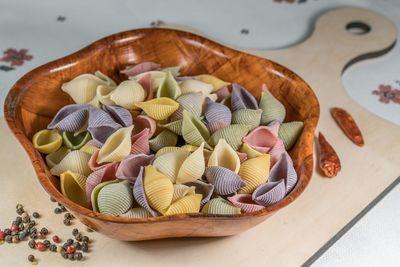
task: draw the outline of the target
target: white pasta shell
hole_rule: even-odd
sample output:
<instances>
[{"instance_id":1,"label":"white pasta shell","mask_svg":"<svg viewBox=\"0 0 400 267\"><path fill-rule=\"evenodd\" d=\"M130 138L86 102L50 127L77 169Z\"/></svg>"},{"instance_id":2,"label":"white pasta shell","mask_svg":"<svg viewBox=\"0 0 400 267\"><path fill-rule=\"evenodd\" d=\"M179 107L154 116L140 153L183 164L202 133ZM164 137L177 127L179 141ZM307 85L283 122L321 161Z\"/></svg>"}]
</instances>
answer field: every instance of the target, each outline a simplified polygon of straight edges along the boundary
<instances>
[{"instance_id":1,"label":"white pasta shell","mask_svg":"<svg viewBox=\"0 0 400 267\"><path fill-rule=\"evenodd\" d=\"M128 127L124 127L119 129L107 138L106 142L104 144L101 148L96 162L99 164L107 162L111 162L120 161L128 155L130 154L131 148L131 136L133 125Z\"/></svg>"},{"instance_id":2,"label":"white pasta shell","mask_svg":"<svg viewBox=\"0 0 400 267\"><path fill-rule=\"evenodd\" d=\"M134 108L136 103L144 101L146 98L146 93L142 86L137 82L133 80L128 80L121 82L110 94L110 99L116 103L118 105L123 107L127 109L132 109Z\"/></svg>"},{"instance_id":3,"label":"white pasta shell","mask_svg":"<svg viewBox=\"0 0 400 267\"><path fill-rule=\"evenodd\" d=\"M226 168L236 173L238 173L240 168L240 160L235 150L233 150L231 146L223 139L219 139L218 143L215 147L209 158L208 162L208 166L218 166Z\"/></svg>"},{"instance_id":4,"label":"white pasta shell","mask_svg":"<svg viewBox=\"0 0 400 267\"><path fill-rule=\"evenodd\" d=\"M188 157L187 157L180 167L175 183L184 183L200 179L202 176L205 170L205 162L203 150L204 150L204 143L203 143Z\"/></svg>"},{"instance_id":5,"label":"white pasta shell","mask_svg":"<svg viewBox=\"0 0 400 267\"><path fill-rule=\"evenodd\" d=\"M69 153L56 165L54 167L50 169L51 174L54 175L58 176L62 173L66 171L70 171L72 172L81 174L85 176L88 176L91 172L90 168L88 167L88 163L90 159L91 155L82 151L78 150L74 150Z\"/></svg>"}]
</instances>

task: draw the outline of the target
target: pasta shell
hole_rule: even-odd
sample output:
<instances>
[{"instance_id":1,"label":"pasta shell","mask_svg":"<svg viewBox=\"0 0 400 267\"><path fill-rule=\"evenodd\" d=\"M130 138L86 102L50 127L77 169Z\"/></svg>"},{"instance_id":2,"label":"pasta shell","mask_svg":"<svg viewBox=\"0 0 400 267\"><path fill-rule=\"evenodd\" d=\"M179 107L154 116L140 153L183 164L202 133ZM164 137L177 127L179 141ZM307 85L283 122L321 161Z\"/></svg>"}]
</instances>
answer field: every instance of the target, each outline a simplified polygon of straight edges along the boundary
<instances>
[{"instance_id":1,"label":"pasta shell","mask_svg":"<svg viewBox=\"0 0 400 267\"><path fill-rule=\"evenodd\" d=\"M230 92L227 86L225 86L219 89L215 92L217 96L217 101L219 101L219 102L226 98L230 95Z\"/></svg>"},{"instance_id":2,"label":"pasta shell","mask_svg":"<svg viewBox=\"0 0 400 267\"><path fill-rule=\"evenodd\" d=\"M133 121L131 113L126 109L121 107L115 106L110 106L104 105L103 108L113 119L116 122L124 127L127 127L132 125L133 123Z\"/></svg>"},{"instance_id":3,"label":"pasta shell","mask_svg":"<svg viewBox=\"0 0 400 267\"><path fill-rule=\"evenodd\" d=\"M232 116L231 111L225 105L211 101L208 97L206 100L206 105L205 118L207 122L207 127L210 132L213 133L219 129L227 126L231 124Z\"/></svg>"},{"instance_id":4,"label":"pasta shell","mask_svg":"<svg viewBox=\"0 0 400 267\"><path fill-rule=\"evenodd\" d=\"M87 143L82 147L79 149L82 151L92 155L96 152L100 150L99 149L97 146L93 145L88 142L89 143Z\"/></svg>"},{"instance_id":5,"label":"pasta shell","mask_svg":"<svg viewBox=\"0 0 400 267\"><path fill-rule=\"evenodd\" d=\"M229 85L230 83L224 81L212 75L206 74L201 74L194 77L198 80L205 83L213 85L212 86L212 92L214 92L220 89L225 86Z\"/></svg>"},{"instance_id":6,"label":"pasta shell","mask_svg":"<svg viewBox=\"0 0 400 267\"><path fill-rule=\"evenodd\" d=\"M174 186L173 184L174 191L172 201L172 203L179 199L180 199L188 195L194 195L195 193L195 189L197 189L193 186L189 186L182 184L175 184Z\"/></svg>"},{"instance_id":7,"label":"pasta shell","mask_svg":"<svg viewBox=\"0 0 400 267\"><path fill-rule=\"evenodd\" d=\"M207 203L210 199L213 194L214 190L214 185L206 183L201 180L194 180L196 181L189 182L184 185L190 186L194 186L195 188L195 193L200 194L204 197L203 198L201 201L201 205L203 205Z\"/></svg>"},{"instance_id":8,"label":"pasta shell","mask_svg":"<svg viewBox=\"0 0 400 267\"><path fill-rule=\"evenodd\" d=\"M188 213L198 213L200 210L200 203L202 198L202 194L196 194L192 195L188 195L172 203L169 208L168 208L164 214L165 215L183 214Z\"/></svg>"},{"instance_id":9,"label":"pasta shell","mask_svg":"<svg viewBox=\"0 0 400 267\"><path fill-rule=\"evenodd\" d=\"M146 209L142 208L133 208L124 213L119 216L122 217L129 218L133 219L142 218L147 218L151 216L151 215Z\"/></svg>"},{"instance_id":10,"label":"pasta shell","mask_svg":"<svg viewBox=\"0 0 400 267\"><path fill-rule=\"evenodd\" d=\"M282 180L275 182L270 182L263 184L260 186L253 192L252 197L254 201L255 202L260 205L267 207L272 205L278 202L284 198L285 196L285 192L286 192L284 180L282 178Z\"/></svg>"},{"instance_id":11,"label":"pasta shell","mask_svg":"<svg viewBox=\"0 0 400 267\"><path fill-rule=\"evenodd\" d=\"M255 203L252 199L252 195L248 194L237 194L233 196L227 198L233 205L241 209L241 211L245 213L249 213L258 211L265 208L264 207Z\"/></svg>"},{"instance_id":12,"label":"pasta shell","mask_svg":"<svg viewBox=\"0 0 400 267\"><path fill-rule=\"evenodd\" d=\"M115 83L109 78L100 72L96 72L95 75L89 74L83 74L78 76L72 80L68 82L63 84L61 87L62 90L70 95L74 102L78 104L84 104L89 102L96 96L96 92L97 86L102 85L115 85Z\"/></svg>"},{"instance_id":13,"label":"pasta shell","mask_svg":"<svg viewBox=\"0 0 400 267\"><path fill-rule=\"evenodd\" d=\"M173 121L169 123L165 124L158 125L161 126L159 127L165 128L178 135L182 135L182 130L183 120L181 119L179 120Z\"/></svg>"},{"instance_id":14,"label":"pasta shell","mask_svg":"<svg viewBox=\"0 0 400 267\"><path fill-rule=\"evenodd\" d=\"M283 141L285 148L287 151L291 149L296 142L298 138L301 134L303 129L304 123L301 121L293 121L291 122L283 123L280 125L278 134L279 138Z\"/></svg>"},{"instance_id":15,"label":"pasta shell","mask_svg":"<svg viewBox=\"0 0 400 267\"><path fill-rule=\"evenodd\" d=\"M110 94L110 98L114 103L127 109L131 109L135 108L136 103L144 101L146 98L146 93L142 87L137 81L133 80L128 80L121 82Z\"/></svg>"},{"instance_id":16,"label":"pasta shell","mask_svg":"<svg viewBox=\"0 0 400 267\"><path fill-rule=\"evenodd\" d=\"M249 145L247 143L243 143L240 149L240 152L245 153L246 153L248 159L254 158L262 155L263 154L254 149Z\"/></svg>"},{"instance_id":17,"label":"pasta shell","mask_svg":"<svg viewBox=\"0 0 400 267\"><path fill-rule=\"evenodd\" d=\"M252 131L245 137L243 139L243 143L247 144L252 148L260 152L261 153L266 153L270 151L277 141L279 139L273 129L272 130L270 126L259 126Z\"/></svg>"},{"instance_id":18,"label":"pasta shell","mask_svg":"<svg viewBox=\"0 0 400 267\"><path fill-rule=\"evenodd\" d=\"M267 153L270 155L271 161L271 166L275 166L273 165L281 158L282 154L287 153L282 140L279 139L275 144L271 150Z\"/></svg>"},{"instance_id":19,"label":"pasta shell","mask_svg":"<svg viewBox=\"0 0 400 267\"><path fill-rule=\"evenodd\" d=\"M184 94L200 92L204 95L208 95L213 91L213 87L211 84L205 83L201 81L194 79L186 79L188 80L181 81L180 84L182 94Z\"/></svg>"},{"instance_id":20,"label":"pasta shell","mask_svg":"<svg viewBox=\"0 0 400 267\"><path fill-rule=\"evenodd\" d=\"M209 202L204 205L201 212L206 214L227 215L241 214L241 209L232 205L230 202L222 198L218 197L218 198L211 199Z\"/></svg>"},{"instance_id":21,"label":"pasta shell","mask_svg":"<svg viewBox=\"0 0 400 267\"><path fill-rule=\"evenodd\" d=\"M90 202L93 190L97 187L96 186L103 182L104 182L116 179L116 172L119 165L119 163L109 163L98 168L91 173L87 178L85 192L86 190L87 201Z\"/></svg>"},{"instance_id":22,"label":"pasta shell","mask_svg":"<svg viewBox=\"0 0 400 267\"><path fill-rule=\"evenodd\" d=\"M181 147L171 146L167 146L165 147L164 147L158 150L156 154L156 158L160 156L170 152L174 152L182 149Z\"/></svg>"},{"instance_id":23,"label":"pasta shell","mask_svg":"<svg viewBox=\"0 0 400 267\"><path fill-rule=\"evenodd\" d=\"M181 94L181 90L178 84L170 72L167 72L158 89L157 90L157 95L156 93L157 98L165 97L166 98L177 99Z\"/></svg>"},{"instance_id":24,"label":"pasta shell","mask_svg":"<svg viewBox=\"0 0 400 267\"><path fill-rule=\"evenodd\" d=\"M76 132L80 130L87 125L87 121L89 117L89 105L72 104L63 107L59 110L50 123L47 127L49 129L57 129L60 131L65 131Z\"/></svg>"},{"instance_id":25,"label":"pasta shell","mask_svg":"<svg viewBox=\"0 0 400 267\"><path fill-rule=\"evenodd\" d=\"M171 182L175 183L175 180L178 175L179 170L181 167L186 158L191 154L187 151L183 149L178 150L167 153L164 154L156 158L152 164L156 169L168 177L171 181Z\"/></svg>"},{"instance_id":26,"label":"pasta shell","mask_svg":"<svg viewBox=\"0 0 400 267\"><path fill-rule=\"evenodd\" d=\"M208 166L218 166L223 167L236 173L238 173L240 168L240 160L235 150L233 150L231 146L223 139L219 139L218 143L215 147L208 161Z\"/></svg>"},{"instance_id":27,"label":"pasta shell","mask_svg":"<svg viewBox=\"0 0 400 267\"><path fill-rule=\"evenodd\" d=\"M231 95L228 95L228 96L221 100L220 103L224 105L230 110L232 110L231 103Z\"/></svg>"},{"instance_id":28,"label":"pasta shell","mask_svg":"<svg viewBox=\"0 0 400 267\"><path fill-rule=\"evenodd\" d=\"M182 95L178 97L176 101L180 104L180 105L177 111L171 116L171 120L179 120L183 119L183 110L185 110L191 113L196 117L200 117L202 112L203 98L202 94L200 92L196 93L191 93Z\"/></svg>"},{"instance_id":29,"label":"pasta shell","mask_svg":"<svg viewBox=\"0 0 400 267\"><path fill-rule=\"evenodd\" d=\"M120 124L115 121L110 114L103 110L96 108L90 108L90 112L88 126L88 130L91 134L92 138L100 144L102 144L106 141L109 136L122 127Z\"/></svg>"},{"instance_id":30,"label":"pasta shell","mask_svg":"<svg viewBox=\"0 0 400 267\"><path fill-rule=\"evenodd\" d=\"M131 144L131 149L130 153L133 154L150 154L149 135L150 135L149 130L150 129L146 128L142 130L143 131L132 136L131 140L132 146Z\"/></svg>"},{"instance_id":31,"label":"pasta shell","mask_svg":"<svg viewBox=\"0 0 400 267\"><path fill-rule=\"evenodd\" d=\"M83 132L76 135L72 132L64 131L62 137L64 145L68 148L72 150L76 150L81 148L82 147L90 140L91 140L91 136L89 132Z\"/></svg>"},{"instance_id":32,"label":"pasta shell","mask_svg":"<svg viewBox=\"0 0 400 267\"><path fill-rule=\"evenodd\" d=\"M154 217L158 215L158 212L152 209L149 204L145 193L143 180L144 178L144 167L141 167L138 175L136 180L135 181L133 189L133 194L135 199L138 204L150 213Z\"/></svg>"},{"instance_id":33,"label":"pasta shell","mask_svg":"<svg viewBox=\"0 0 400 267\"><path fill-rule=\"evenodd\" d=\"M240 163L242 163L248 159L247 156L247 154L245 153L241 153L243 152L236 151L236 153L238 156L240 160Z\"/></svg>"},{"instance_id":34,"label":"pasta shell","mask_svg":"<svg viewBox=\"0 0 400 267\"><path fill-rule=\"evenodd\" d=\"M181 66L179 65L175 66L167 67L160 69L164 72L169 72L175 77L180 75L180 72Z\"/></svg>"},{"instance_id":35,"label":"pasta shell","mask_svg":"<svg viewBox=\"0 0 400 267\"><path fill-rule=\"evenodd\" d=\"M202 143L196 151L195 151L187 157L180 167L176 179L175 183L184 183L196 180L201 178L205 170L205 161L203 152L204 148L204 143Z\"/></svg>"},{"instance_id":36,"label":"pasta shell","mask_svg":"<svg viewBox=\"0 0 400 267\"><path fill-rule=\"evenodd\" d=\"M250 129L250 126L246 125L237 124L233 124L223 128L222 128L213 133L210 139L209 140L210 145L215 146L218 142L221 139L225 139L228 144L235 150L238 150L240 146L242 143L242 138L247 135Z\"/></svg>"},{"instance_id":37,"label":"pasta shell","mask_svg":"<svg viewBox=\"0 0 400 267\"><path fill-rule=\"evenodd\" d=\"M206 141L207 140L209 139L210 135L206 126L201 122L199 118L196 117L192 114L186 111L183 111L182 135L183 139L188 143L193 145L200 146L204 141L206 144L206 148L210 148Z\"/></svg>"},{"instance_id":38,"label":"pasta shell","mask_svg":"<svg viewBox=\"0 0 400 267\"><path fill-rule=\"evenodd\" d=\"M218 166L213 166L211 167L207 167L205 171L205 175L208 181L209 182L214 185L214 192L220 195L228 195L234 193L238 190L246 185L244 181L234 172L226 168Z\"/></svg>"},{"instance_id":39,"label":"pasta shell","mask_svg":"<svg viewBox=\"0 0 400 267\"><path fill-rule=\"evenodd\" d=\"M162 65L152 62L143 62L132 66L128 66L123 70L119 72L126 75L129 77L135 76L141 73L142 73L154 70L159 70L161 66Z\"/></svg>"},{"instance_id":40,"label":"pasta shell","mask_svg":"<svg viewBox=\"0 0 400 267\"><path fill-rule=\"evenodd\" d=\"M55 152L48 154L45 159L47 164L49 168L51 168L60 163L60 162L70 151L69 149L63 146L60 149Z\"/></svg>"},{"instance_id":41,"label":"pasta shell","mask_svg":"<svg viewBox=\"0 0 400 267\"><path fill-rule=\"evenodd\" d=\"M95 187L92 191L92 193L90 197L92 205L92 207L93 211L98 212L99 212L99 210L97 201L98 199L98 195L101 189L105 186L109 184L116 183L119 181L117 180L109 180L111 181L106 181L101 183L96 186Z\"/></svg>"},{"instance_id":42,"label":"pasta shell","mask_svg":"<svg viewBox=\"0 0 400 267\"><path fill-rule=\"evenodd\" d=\"M263 84L262 92L261 97L259 104L260 109L262 109L261 124L266 125L273 121L278 121L282 123L283 122L286 115L286 110L283 104L279 101L270 93L265 84Z\"/></svg>"},{"instance_id":43,"label":"pasta shell","mask_svg":"<svg viewBox=\"0 0 400 267\"><path fill-rule=\"evenodd\" d=\"M164 130L154 138L149 140L149 143L151 150L156 152L160 149L167 146L174 146L176 145L178 140L177 135L168 130Z\"/></svg>"},{"instance_id":44,"label":"pasta shell","mask_svg":"<svg viewBox=\"0 0 400 267\"><path fill-rule=\"evenodd\" d=\"M140 79L136 81L142 86L146 93L146 100L148 100L153 99L154 95L154 92L152 86L152 81L151 74L148 73Z\"/></svg>"},{"instance_id":45,"label":"pasta shell","mask_svg":"<svg viewBox=\"0 0 400 267\"><path fill-rule=\"evenodd\" d=\"M68 171L66 171L60 175L60 185L62 194L67 198L77 204L83 207L89 207L88 203L86 199L85 187L86 181L86 177L80 174L75 173Z\"/></svg>"},{"instance_id":46,"label":"pasta shell","mask_svg":"<svg viewBox=\"0 0 400 267\"><path fill-rule=\"evenodd\" d=\"M241 124L248 125L253 129L259 126L262 112L261 108L256 110L250 109L239 109L241 110L237 110L232 113L232 124Z\"/></svg>"},{"instance_id":47,"label":"pasta shell","mask_svg":"<svg viewBox=\"0 0 400 267\"><path fill-rule=\"evenodd\" d=\"M62 143L62 138L61 136L56 129L52 130L49 130L45 129L35 133L35 134L32 139L32 142L35 149L44 154L49 154L55 152L61 147Z\"/></svg>"},{"instance_id":48,"label":"pasta shell","mask_svg":"<svg viewBox=\"0 0 400 267\"><path fill-rule=\"evenodd\" d=\"M136 103L137 107L142 109L148 116L156 120L162 120L166 119L172 115L179 107L179 104L175 101L169 98L163 97L162 97L154 99L143 102Z\"/></svg>"},{"instance_id":49,"label":"pasta shell","mask_svg":"<svg viewBox=\"0 0 400 267\"><path fill-rule=\"evenodd\" d=\"M132 134L134 134L134 135L143 131L143 129L148 128L149 130L149 138L151 138L154 134L156 132L157 124L156 126L156 121L149 117L145 115L138 115L138 116L134 118L134 128Z\"/></svg>"},{"instance_id":50,"label":"pasta shell","mask_svg":"<svg viewBox=\"0 0 400 267\"><path fill-rule=\"evenodd\" d=\"M118 216L128 211L132 206L134 201L133 194L128 181L121 181L123 182L109 184L105 186L99 191L97 199L97 203L99 210L99 212L105 214L114 216Z\"/></svg>"},{"instance_id":51,"label":"pasta shell","mask_svg":"<svg viewBox=\"0 0 400 267\"><path fill-rule=\"evenodd\" d=\"M280 158L278 162L271 168L269 176L269 181L272 182L276 182L282 180L280 179L284 180L285 187L286 191L284 192L288 193L294 188L296 184L298 179L297 174L293 166L293 163L290 157L287 153L283 153Z\"/></svg>"},{"instance_id":52,"label":"pasta shell","mask_svg":"<svg viewBox=\"0 0 400 267\"><path fill-rule=\"evenodd\" d=\"M232 84L231 103L231 107L233 111L239 110L242 109L258 109L258 106L257 101L253 95L243 87L235 83Z\"/></svg>"},{"instance_id":53,"label":"pasta shell","mask_svg":"<svg viewBox=\"0 0 400 267\"><path fill-rule=\"evenodd\" d=\"M97 103L100 103L104 105L108 105L113 106L117 104L112 100L111 99L110 93L116 88L111 86L105 85L98 85L96 89L96 95L92 100L87 103L95 106L100 105Z\"/></svg>"},{"instance_id":54,"label":"pasta shell","mask_svg":"<svg viewBox=\"0 0 400 267\"><path fill-rule=\"evenodd\" d=\"M134 126L125 127L118 130L109 137L104 144L100 150L98 155L97 162L99 164L107 162L121 161L125 157L130 154L131 148L131 133Z\"/></svg>"},{"instance_id":55,"label":"pasta shell","mask_svg":"<svg viewBox=\"0 0 400 267\"><path fill-rule=\"evenodd\" d=\"M155 92L159 87L161 83L165 77L166 76L166 72L155 70L157 71L150 71L142 73L139 74L133 77L129 77L130 80L134 80L138 81L145 77L146 76L150 75L151 77L151 83L153 92Z\"/></svg>"},{"instance_id":56,"label":"pasta shell","mask_svg":"<svg viewBox=\"0 0 400 267\"><path fill-rule=\"evenodd\" d=\"M88 162L90 159L91 155L82 151L78 150L74 150L69 153L56 165L50 169L50 174L58 176L62 173L66 171L69 171L80 174L87 176L92 172L88 166Z\"/></svg>"},{"instance_id":57,"label":"pasta shell","mask_svg":"<svg viewBox=\"0 0 400 267\"><path fill-rule=\"evenodd\" d=\"M141 168L150 164L154 158L154 155L138 154L133 154L129 155L121 161L115 175L118 179L125 179L133 183L136 179L139 174Z\"/></svg>"},{"instance_id":58,"label":"pasta shell","mask_svg":"<svg viewBox=\"0 0 400 267\"><path fill-rule=\"evenodd\" d=\"M270 163L270 157L267 153L258 157L250 159L244 162L241 166L238 175L243 179L246 184L246 186L240 189L238 193L243 193L248 194L253 192L259 186L267 181L269 175Z\"/></svg>"},{"instance_id":59,"label":"pasta shell","mask_svg":"<svg viewBox=\"0 0 400 267\"><path fill-rule=\"evenodd\" d=\"M163 174L157 171L156 168L151 165L145 167L144 176L144 189L149 205L154 209L162 213L164 213L170 205L172 201L173 193L173 185L169 178Z\"/></svg>"}]
</instances>

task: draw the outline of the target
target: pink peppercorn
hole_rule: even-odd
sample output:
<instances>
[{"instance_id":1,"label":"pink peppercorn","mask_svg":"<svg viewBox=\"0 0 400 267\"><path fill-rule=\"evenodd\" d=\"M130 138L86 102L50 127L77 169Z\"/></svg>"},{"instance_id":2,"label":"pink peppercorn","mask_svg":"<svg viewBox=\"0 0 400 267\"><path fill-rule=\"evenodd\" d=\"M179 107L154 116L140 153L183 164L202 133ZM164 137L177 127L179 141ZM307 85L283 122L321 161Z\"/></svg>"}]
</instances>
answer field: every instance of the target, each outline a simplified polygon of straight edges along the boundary
<instances>
[{"instance_id":1,"label":"pink peppercorn","mask_svg":"<svg viewBox=\"0 0 400 267\"><path fill-rule=\"evenodd\" d=\"M36 249L38 249L40 251L45 251L46 249L46 248L45 244L41 242L37 242L36 245Z\"/></svg>"},{"instance_id":2,"label":"pink peppercorn","mask_svg":"<svg viewBox=\"0 0 400 267\"><path fill-rule=\"evenodd\" d=\"M11 229L12 232L16 232L19 231L18 225L14 224L12 224L10 229Z\"/></svg>"},{"instance_id":3,"label":"pink peppercorn","mask_svg":"<svg viewBox=\"0 0 400 267\"><path fill-rule=\"evenodd\" d=\"M75 253L76 249L72 246L68 246L66 251L68 254L72 254Z\"/></svg>"},{"instance_id":4,"label":"pink peppercorn","mask_svg":"<svg viewBox=\"0 0 400 267\"><path fill-rule=\"evenodd\" d=\"M0 230L0 240L4 240L5 236L5 232Z\"/></svg>"}]
</instances>

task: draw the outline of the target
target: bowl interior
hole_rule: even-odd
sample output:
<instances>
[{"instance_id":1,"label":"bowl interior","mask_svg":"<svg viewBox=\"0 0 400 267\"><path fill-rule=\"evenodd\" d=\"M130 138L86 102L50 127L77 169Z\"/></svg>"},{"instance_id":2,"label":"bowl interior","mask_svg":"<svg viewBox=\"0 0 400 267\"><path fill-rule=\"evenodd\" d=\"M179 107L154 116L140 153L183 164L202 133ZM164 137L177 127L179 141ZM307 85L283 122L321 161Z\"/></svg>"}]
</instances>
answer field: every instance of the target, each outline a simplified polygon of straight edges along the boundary
<instances>
[{"instance_id":1,"label":"bowl interior","mask_svg":"<svg viewBox=\"0 0 400 267\"><path fill-rule=\"evenodd\" d=\"M41 156L33 147L30 140L34 133L46 127L59 109L65 105L73 103L72 99L60 89L62 83L66 82L83 73L92 73L99 70L119 82L127 78L118 72L128 65L148 61L160 63L164 67L180 65L182 75L190 75L206 73L214 75L224 80L241 84L257 97L260 96L262 83L266 84L274 96L284 104L287 110L286 121L299 120L304 122L305 126L302 134L290 152L299 178L296 188L282 201L258 213L263 214L276 210L288 204L296 198L304 189L312 175L312 153L313 137L319 114L319 104L311 88L296 74L275 62L230 49L196 35L181 31L165 29L140 29L116 34L102 39L83 49L73 54L42 66L28 73L15 84L7 97L5 104L5 117L10 127L24 147L31 159L40 180L45 189L72 210L84 213L89 215L94 213L78 206L65 198L53 189L59 189L59 180L50 174ZM97 213L97 217L103 216Z\"/></svg>"}]
</instances>

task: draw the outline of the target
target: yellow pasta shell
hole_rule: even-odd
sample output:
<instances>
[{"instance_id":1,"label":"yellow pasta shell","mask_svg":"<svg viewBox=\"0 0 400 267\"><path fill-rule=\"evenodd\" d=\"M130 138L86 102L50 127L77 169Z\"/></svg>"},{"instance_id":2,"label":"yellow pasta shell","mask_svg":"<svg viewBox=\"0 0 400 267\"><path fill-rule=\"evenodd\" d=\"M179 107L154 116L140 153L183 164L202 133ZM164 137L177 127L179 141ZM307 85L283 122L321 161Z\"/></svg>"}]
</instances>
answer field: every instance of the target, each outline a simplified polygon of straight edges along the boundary
<instances>
[{"instance_id":1,"label":"yellow pasta shell","mask_svg":"<svg viewBox=\"0 0 400 267\"><path fill-rule=\"evenodd\" d=\"M174 191L172 201L173 202L184 197L188 195L194 195L196 187L194 186L189 186L182 184L175 184L174 186L173 184Z\"/></svg>"},{"instance_id":2,"label":"yellow pasta shell","mask_svg":"<svg viewBox=\"0 0 400 267\"><path fill-rule=\"evenodd\" d=\"M211 84L213 88L212 92L214 92L225 86L229 85L230 83L224 81L212 75L206 74L203 74L195 76L196 79L202 82L206 83Z\"/></svg>"},{"instance_id":3,"label":"yellow pasta shell","mask_svg":"<svg viewBox=\"0 0 400 267\"><path fill-rule=\"evenodd\" d=\"M161 97L159 98L151 99L151 100L143 102L136 103L135 106L141 109L150 117L156 120L163 120L168 118L169 117L179 108L179 104L175 101L169 98L165 97Z\"/></svg>"},{"instance_id":4,"label":"yellow pasta shell","mask_svg":"<svg viewBox=\"0 0 400 267\"><path fill-rule=\"evenodd\" d=\"M254 149L246 143L243 143L240 149L240 153L241 152L246 154L248 159L254 158L262 155L263 154Z\"/></svg>"},{"instance_id":5,"label":"yellow pasta shell","mask_svg":"<svg viewBox=\"0 0 400 267\"><path fill-rule=\"evenodd\" d=\"M146 98L146 93L142 86L136 81L134 80L128 80L121 82L110 94L110 98L114 103L127 109L131 109L135 108L136 103L144 101Z\"/></svg>"},{"instance_id":6,"label":"yellow pasta shell","mask_svg":"<svg viewBox=\"0 0 400 267\"><path fill-rule=\"evenodd\" d=\"M164 147L158 150L155 156L156 156L156 158L160 156L170 152L174 152L183 148L179 147L173 146L167 146L165 147Z\"/></svg>"},{"instance_id":7,"label":"yellow pasta shell","mask_svg":"<svg viewBox=\"0 0 400 267\"><path fill-rule=\"evenodd\" d=\"M213 86L210 84L194 79L188 79L181 82L180 85L182 93L183 94L200 92L203 93L204 96L209 95L213 90Z\"/></svg>"},{"instance_id":8,"label":"yellow pasta shell","mask_svg":"<svg viewBox=\"0 0 400 267\"><path fill-rule=\"evenodd\" d=\"M62 194L67 198L81 206L85 207L89 206L87 202L85 187L86 185L86 179L87 177L80 174L74 173L70 171L65 171L67 172L63 172L60 176L60 185Z\"/></svg>"},{"instance_id":9,"label":"yellow pasta shell","mask_svg":"<svg viewBox=\"0 0 400 267\"><path fill-rule=\"evenodd\" d=\"M150 207L162 213L164 213L170 205L172 201L173 193L173 185L169 178L165 175L157 171L155 167L151 165L145 167L144 186L144 190Z\"/></svg>"},{"instance_id":10,"label":"yellow pasta shell","mask_svg":"<svg viewBox=\"0 0 400 267\"><path fill-rule=\"evenodd\" d=\"M246 185L239 190L240 195L242 193L249 194L253 192L257 187L264 183L268 180L270 165L270 157L267 153L262 155L255 158L249 159L242 163L238 175L245 181Z\"/></svg>"},{"instance_id":11,"label":"yellow pasta shell","mask_svg":"<svg viewBox=\"0 0 400 267\"><path fill-rule=\"evenodd\" d=\"M106 142L104 144L100 149L98 157L96 161L99 164L109 162L121 161L125 157L130 154L131 148L131 135L133 128L133 124L132 126L120 128L107 138Z\"/></svg>"},{"instance_id":12,"label":"yellow pasta shell","mask_svg":"<svg viewBox=\"0 0 400 267\"><path fill-rule=\"evenodd\" d=\"M204 150L204 143L203 143L188 157L187 157L180 167L176 180L176 183L184 183L193 181L201 178L205 170L205 162L203 150Z\"/></svg>"},{"instance_id":13,"label":"yellow pasta shell","mask_svg":"<svg viewBox=\"0 0 400 267\"><path fill-rule=\"evenodd\" d=\"M90 168L88 167L88 163L90 159L91 155L82 151L78 150L74 150L69 153L56 165L50 169L50 174L58 176L62 173L68 171L81 174L85 176L88 176L91 172Z\"/></svg>"},{"instance_id":14,"label":"yellow pasta shell","mask_svg":"<svg viewBox=\"0 0 400 267\"><path fill-rule=\"evenodd\" d=\"M189 195L182 198L178 200L171 204L171 205L168 209L164 214L165 215L183 214L186 213L195 213L199 212L200 208L200 203L202 199L202 195L200 194L196 194L192 195Z\"/></svg>"},{"instance_id":15,"label":"yellow pasta shell","mask_svg":"<svg viewBox=\"0 0 400 267\"><path fill-rule=\"evenodd\" d=\"M32 139L33 146L40 152L45 154L49 154L53 152L55 152L61 147L62 143L62 138L60 134L58 133L57 129L50 130L46 129L36 132Z\"/></svg>"},{"instance_id":16,"label":"yellow pasta shell","mask_svg":"<svg viewBox=\"0 0 400 267\"><path fill-rule=\"evenodd\" d=\"M208 162L208 166L218 166L226 168L236 173L238 173L240 168L240 159L235 150L233 150L231 146L223 139L219 139L218 143L215 147L210 156Z\"/></svg>"}]
</instances>

